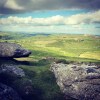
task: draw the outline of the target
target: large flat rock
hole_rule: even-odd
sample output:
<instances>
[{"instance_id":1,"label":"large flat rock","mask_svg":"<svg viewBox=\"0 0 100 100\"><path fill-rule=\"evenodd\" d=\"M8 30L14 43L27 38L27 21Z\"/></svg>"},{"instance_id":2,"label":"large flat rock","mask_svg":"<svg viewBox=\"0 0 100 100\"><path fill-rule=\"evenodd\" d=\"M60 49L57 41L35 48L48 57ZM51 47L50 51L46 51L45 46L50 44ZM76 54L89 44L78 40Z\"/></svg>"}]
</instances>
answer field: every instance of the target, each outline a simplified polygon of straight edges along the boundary
<instances>
[{"instance_id":1,"label":"large flat rock","mask_svg":"<svg viewBox=\"0 0 100 100\"><path fill-rule=\"evenodd\" d=\"M0 45L0 57L7 58L16 58L23 57L27 57L32 53L30 51L23 48L18 44L12 43L1 42Z\"/></svg>"}]
</instances>

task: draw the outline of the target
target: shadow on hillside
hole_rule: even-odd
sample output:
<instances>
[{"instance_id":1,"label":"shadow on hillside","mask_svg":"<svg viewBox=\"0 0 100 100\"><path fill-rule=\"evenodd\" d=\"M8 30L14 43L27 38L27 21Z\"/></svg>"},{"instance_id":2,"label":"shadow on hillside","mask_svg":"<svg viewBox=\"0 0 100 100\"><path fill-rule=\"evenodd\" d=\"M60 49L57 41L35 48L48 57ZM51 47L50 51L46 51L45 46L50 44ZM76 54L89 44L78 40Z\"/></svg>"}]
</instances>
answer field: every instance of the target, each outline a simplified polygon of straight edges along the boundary
<instances>
[{"instance_id":1,"label":"shadow on hillside","mask_svg":"<svg viewBox=\"0 0 100 100\"><path fill-rule=\"evenodd\" d=\"M11 65L11 64L14 65L30 65L30 62L28 61L19 61L14 59L6 58L0 58L0 66L4 64Z\"/></svg>"},{"instance_id":2,"label":"shadow on hillside","mask_svg":"<svg viewBox=\"0 0 100 100\"><path fill-rule=\"evenodd\" d=\"M42 59L37 61L32 60L34 61L21 61L13 59L7 58L0 58L0 67L2 65L6 65L4 64L9 65L20 65L33 66L41 66L45 65L50 64L51 61L46 59Z\"/></svg>"}]
</instances>

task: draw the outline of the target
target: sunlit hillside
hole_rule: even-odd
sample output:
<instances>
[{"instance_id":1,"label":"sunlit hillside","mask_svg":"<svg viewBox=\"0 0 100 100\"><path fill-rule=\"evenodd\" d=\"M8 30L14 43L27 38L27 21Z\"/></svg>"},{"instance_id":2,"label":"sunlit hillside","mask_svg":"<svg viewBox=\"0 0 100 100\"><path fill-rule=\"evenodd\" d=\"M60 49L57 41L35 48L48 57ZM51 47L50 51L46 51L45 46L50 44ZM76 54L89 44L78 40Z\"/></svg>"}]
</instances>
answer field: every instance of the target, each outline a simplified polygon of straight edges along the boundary
<instances>
[{"instance_id":1,"label":"sunlit hillside","mask_svg":"<svg viewBox=\"0 0 100 100\"><path fill-rule=\"evenodd\" d=\"M30 59L40 59L45 57L49 57L64 58L70 60L80 60L78 61L85 60L89 61L96 60L100 60L100 36L86 35L76 35L60 34L38 34L40 35L32 34L27 34L9 33L5 33L3 37L2 35L1 41L12 42L17 43L28 49L32 51L32 56L31 54ZM20 37L22 38L19 38ZM9 39L6 39L7 38Z\"/></svg>"}]
</instances>

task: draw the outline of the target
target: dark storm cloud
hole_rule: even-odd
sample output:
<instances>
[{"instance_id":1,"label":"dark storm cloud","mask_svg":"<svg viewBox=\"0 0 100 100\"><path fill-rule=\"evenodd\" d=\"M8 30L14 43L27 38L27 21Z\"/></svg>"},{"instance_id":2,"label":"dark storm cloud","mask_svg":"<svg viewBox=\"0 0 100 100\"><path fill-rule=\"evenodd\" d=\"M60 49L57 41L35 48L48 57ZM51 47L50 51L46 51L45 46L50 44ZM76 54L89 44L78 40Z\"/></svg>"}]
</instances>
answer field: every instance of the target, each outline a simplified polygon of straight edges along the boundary
<instances>
[{"instance_id":1,"label":"dark storm cloud","mask_svg":"<svg viewBox=\"0 0 100 100\"><path fill-rule=\"evenodd\" d=\"M100 0L0 0L0 13L5 14L17 13L21 13L30 11L34 11L47 10L53 10L68 9L83 9L96 10L100 9Z\"/></svg>"}]
</instances>

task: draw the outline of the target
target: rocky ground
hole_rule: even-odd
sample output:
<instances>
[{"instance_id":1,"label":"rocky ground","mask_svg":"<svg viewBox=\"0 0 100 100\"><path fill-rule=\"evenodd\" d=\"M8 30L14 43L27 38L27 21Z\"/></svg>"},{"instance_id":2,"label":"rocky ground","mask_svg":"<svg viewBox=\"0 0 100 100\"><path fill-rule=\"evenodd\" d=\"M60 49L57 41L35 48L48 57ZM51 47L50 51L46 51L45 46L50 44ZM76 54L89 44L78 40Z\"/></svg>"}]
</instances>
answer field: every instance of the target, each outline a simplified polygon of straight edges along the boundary
<instances>
[{"instance_id":1,"label":"rocky ground","mask_svg":"<svg viewBox=\"0 0 100 100\"><path fill-rule=\"evenodd\" d=\"M100 65L91 64L79 63L81 64L75 63L69 64L57 63L53 63L51 66L52 73L53 71L57 80L57 84L58 84L62 92L66 95L66 99L70 98L68 97L74 98L78 100L100 100Z\"/></svg>"},{"instance_id":2,"label":"rocky ground","mask_svg":"<svg viewBox=\"0 0 100 100\"><path fill-rule=\"evenodd\" d=\"M1 63L0 61L0 100L28 100L28 98L32 96L33 98L34 96L34 92L33 92L34 90L32 85L32 81L30 79L26 78L26 75L23 69L21 69L17 62L14 60L8 59L4 60L6 59L0 59Z\"/></svg>"}]
</instances>

